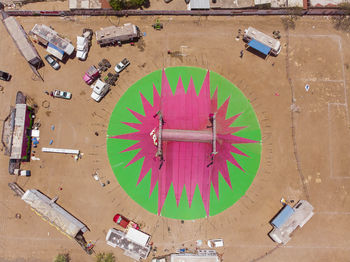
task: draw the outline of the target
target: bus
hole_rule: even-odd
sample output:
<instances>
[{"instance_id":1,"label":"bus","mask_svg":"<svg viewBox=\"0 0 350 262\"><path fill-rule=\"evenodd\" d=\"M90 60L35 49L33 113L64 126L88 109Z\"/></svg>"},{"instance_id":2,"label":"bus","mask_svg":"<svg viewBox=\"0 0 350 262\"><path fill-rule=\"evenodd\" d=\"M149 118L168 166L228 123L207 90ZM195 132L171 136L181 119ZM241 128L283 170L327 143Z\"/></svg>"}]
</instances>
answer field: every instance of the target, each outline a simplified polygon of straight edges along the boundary
<instances>
[{"instance_id":1,"label":"bus","mask_svg":"<svg viewBox=\"0 0 350 262\"><path fill-rule=\"evenodd\" d=\"M244 30L244 33L243 40L247 42L254 40L266 46L271 49L269 53L275 56L276 56L280 53L281 49L281 46L280 41L263 33L252 27L248 27L250 28Z\"/></svg>"}]
</instances>

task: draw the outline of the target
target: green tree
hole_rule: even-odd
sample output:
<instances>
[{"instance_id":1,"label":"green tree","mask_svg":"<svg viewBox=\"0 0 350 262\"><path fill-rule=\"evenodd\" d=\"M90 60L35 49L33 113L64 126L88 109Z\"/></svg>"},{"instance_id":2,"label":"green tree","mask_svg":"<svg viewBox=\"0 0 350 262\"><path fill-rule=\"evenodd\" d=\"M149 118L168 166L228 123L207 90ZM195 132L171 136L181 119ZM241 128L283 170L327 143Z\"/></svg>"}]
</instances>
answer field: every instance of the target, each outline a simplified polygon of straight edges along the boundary
<instances>
[{"instance_id":1,"label":"green tree","mask_svg":"<svg viewBox=\"0 0 350 262\"><path fill-rule=\"evenodd\" d=\"M123 0L110 0L109 2L111 6L114 10L118 10L119 11L125 8L125 1Z\"/></svg>"},{"instance_id":2,"label":"green tree","mask_svg":"<svg viewBox=\"0 0 350 262\"><path fill-rule=\"evenodd\" d=\"M145 7L149 7L149 0L110 0L109 2L111 6L114 10L133 9L135 9Z\"/></svg>"},{"instance_id":3,"label":"green tree","mask_svg":"<svg viewBox=\"0 0 350 262\"><path fill-rule=\"evenodd\" d=\"M63 254L58 254L54 260L54 262L69 262L70 260L69 254L67 253Z\"/></svg>"},{"instance_id":4,"label":"green tree","mask_svg":"<svg viewBox=\"0 0 350 262\"><path fill-rule=\"evenodd\" d=\"M96 256L96 262L116 262L115 257L113 253L107 253L107 254L103 252L104 253L98 253Z\"/></svg>"}]
</instances>

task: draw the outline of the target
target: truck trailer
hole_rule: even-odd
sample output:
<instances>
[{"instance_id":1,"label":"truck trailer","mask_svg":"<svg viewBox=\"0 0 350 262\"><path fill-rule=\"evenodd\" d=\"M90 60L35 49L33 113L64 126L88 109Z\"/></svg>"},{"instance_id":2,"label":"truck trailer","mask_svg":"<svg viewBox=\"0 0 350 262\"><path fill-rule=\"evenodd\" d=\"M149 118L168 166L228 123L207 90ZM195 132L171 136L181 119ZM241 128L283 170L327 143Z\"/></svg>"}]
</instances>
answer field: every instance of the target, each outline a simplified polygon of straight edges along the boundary
<instances>
[{"instance_id":1,"label":"truck trailer","mask_svg":"<svg viewBox=\"0 0 350 262\"><path fill-rule=\"evenodd\" d=\"M120 45L124 42L131 42L136 41L139 39L140 35L140 31L138 27L130 23L127 23L122 26L119 27L115 26L111 26L103 28L102 29L95 32L96 36L97 43L102 47L102 46L119 44Z\"/></svg>"}]
</instances>

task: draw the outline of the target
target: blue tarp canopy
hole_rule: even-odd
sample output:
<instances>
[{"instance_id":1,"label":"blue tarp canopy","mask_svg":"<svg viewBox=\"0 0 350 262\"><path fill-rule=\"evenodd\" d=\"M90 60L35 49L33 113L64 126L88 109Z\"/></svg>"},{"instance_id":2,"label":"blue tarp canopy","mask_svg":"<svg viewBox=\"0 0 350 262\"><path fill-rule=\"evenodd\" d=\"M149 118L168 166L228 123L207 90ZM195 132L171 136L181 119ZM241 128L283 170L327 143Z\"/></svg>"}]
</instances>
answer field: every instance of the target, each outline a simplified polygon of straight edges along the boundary
<instances>
[{"instance_id":1,"label":"blue tarp canopy","mask_svg":"<svg viewBox=\"0 0 350 262\"><path fill-rule=\"evenodd\" d=\"M272 225L278 228L284 224L291 215L295 212L291 206L287 205L280 211L280 212L271 222Z\"/></svg>"},{"instance_id":2,"label":"blue tarp canopy","mask_svg":"<svg viewBox=\"0 0 350 262\"><path fill-rule=\"evenodd\" d=\"M271 48L253 39L248 43L248 47L249 46L262 53L266 55L268 55L271 49Z\"/></svg>"}]
</instances>

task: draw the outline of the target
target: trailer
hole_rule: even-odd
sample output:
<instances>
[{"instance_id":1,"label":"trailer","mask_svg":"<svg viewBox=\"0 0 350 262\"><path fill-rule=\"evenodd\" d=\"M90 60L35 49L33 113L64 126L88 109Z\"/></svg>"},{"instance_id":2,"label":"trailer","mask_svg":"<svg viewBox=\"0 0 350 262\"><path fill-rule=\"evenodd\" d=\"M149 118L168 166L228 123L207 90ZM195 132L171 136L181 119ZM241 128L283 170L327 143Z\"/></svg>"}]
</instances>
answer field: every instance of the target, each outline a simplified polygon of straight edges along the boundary
<instances>
[{"instance_id":1,"label":"trailer","mask_svg":"<svg viewBox=\"0 0 350 262\"><path fill-rule=\"evenodd\" d=\"M286 204L281 210L274 218L271 222L271 224L274 228L268 235L276 242L280 244L285 244L291 239L291 235L294 230L299 227L302 227L310 220L314 213L313 211L313 207L308 201L304 200L300 200L294 207Z\"/></svg>"},{"instance_id":2,"label":"trailer","mask_svg":"<svg viewBox=\"0 0 350 262\"><path fill-rule=\"evenodd\" d=\"M89 246L84 237L83 234L89 230L88 227L56 203L57 197L51 199L39 191L35 189L31 189L26 191L22 194L22 192L17 193L18 190L24 191L16 184L12 183L10 186L18 195L20 195L22 200L30 206L35 213L41 217L51 225L53 226L69 238L75 240L88 254L92 254L93 252L92 248Z\"/></svg>"},{"instance_id":3,"label":"trailer","mask_svg":"<svg viewBox=\"0 0 350 262\"><path fill-rule=\"evenodd\" d=\"M281 45L279 40L275 39L256 29L252 27L248 27L250 28L244 30L243 41L247 42L247 46L252 48L262 53L267 56L267 55L271 54L275 56L276 56L280 53L281 49Z\"/></svg>"},{"instance_id":4,"label":"trailer","mask_svg":"<svg viewBox=\"0 0 350 262\"><path fill-rule=\"evenodd\" d=\"M138 261L141 259L145 259L148 257L151 247L148 243L150 236L140 231L130 227L127 233L112 228L108 232L106 236L106 240L107 244L115 248L118 247L124 250L124 255L128 256Z\"/></svg>"},{"instance_id":5,"label":"trailer","mask_svg":"<svg viewBox=\"0 0 350 262\"><path fill-rule=\"evenodd\" d=\"M34 42L39 42L43 45L47 47L47 51L56 57L61 60L63 59L65 54L69 56L73 53L74 49L74 46L72 45L70 40L62 37L55 31L50 27L43 24L35 24L35 26L33 27L29 33L33 38Z\"/></svg>"},{"instance_id":6,"label":"trailer","mask_svg":"<svg viewBox=\"0 0 350 262\"><path fill-rule=\"evenodd\" d=\"M115 26L110 26L102 29L95 32L96 36L97 43L102 47L110 44L114 45L117 44L121 45L123 42L127 42L136 41L139 39L140 35L140 31L138 27L137 26L130 23L127 23L122 26L119 27Z\"/></svg>"},{"instance_id":7,"label":"trailer","mask_svg":"<svg viewBox=\"0 0 350 262\"><path fill-rule=\"evenodd\" d=\"M52 148L51 148L42 147L42 152L59 153L68 154L72 154L79 155L80 153L80 151L79 150L69 149Z\"/></svg>"},{"instance_id":8,"label":"trailer","mask_svg":"<svg viewBox=\"0 0 350 262\"><path fill-rule=\"evenodd\" d=\"M199 250L198 249L196 253L181 253L171 254L154 258L153 257L152 262L220 262L220 259L215 250L206 250L202 249L204 250Z\"/></svg>"}]
</instances>

